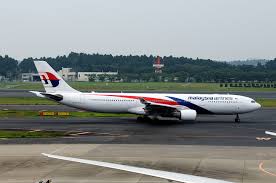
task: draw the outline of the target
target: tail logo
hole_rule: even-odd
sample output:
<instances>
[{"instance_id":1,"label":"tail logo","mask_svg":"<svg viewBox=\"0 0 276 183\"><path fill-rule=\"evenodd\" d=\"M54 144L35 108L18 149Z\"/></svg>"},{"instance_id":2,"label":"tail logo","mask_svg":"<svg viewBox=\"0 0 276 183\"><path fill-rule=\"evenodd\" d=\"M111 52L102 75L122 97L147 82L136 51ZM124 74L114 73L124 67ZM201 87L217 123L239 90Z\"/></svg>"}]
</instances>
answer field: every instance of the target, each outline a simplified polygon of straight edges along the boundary
<instances>
[{"instance_id":1,"label":"tail logo","mask_svg":"<svg viewBox=\"0 0 276 183\"><path fill-rule=\"evenodd\" d=\"M47 72L45 73L41 73L40 76L41 74L41 79L45 82L43 83L47 85L50 83L48 82L49 80L52 86L53 87L57 87L59 84L59 80L54 74Z\"/></svg>"}]
</instances>

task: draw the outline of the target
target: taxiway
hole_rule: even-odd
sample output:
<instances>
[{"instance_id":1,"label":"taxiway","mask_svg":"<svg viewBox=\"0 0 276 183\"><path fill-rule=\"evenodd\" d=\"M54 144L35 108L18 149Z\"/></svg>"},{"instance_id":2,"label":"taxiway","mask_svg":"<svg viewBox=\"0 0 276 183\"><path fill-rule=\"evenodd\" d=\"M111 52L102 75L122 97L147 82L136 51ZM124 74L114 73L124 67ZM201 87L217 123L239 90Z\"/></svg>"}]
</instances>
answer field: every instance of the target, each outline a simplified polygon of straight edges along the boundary
<instances>
[{"instance_id":1,"label":"taxiway","mask_svg":"<svg viewBox=\"0 0 276 183\"><path fill-rule=\"evenodd\" d=\"M137 122L135 118L63 118L59 119L55 118L42 118L44 117L19 119L16 118L0 119L0 129L14 129L37 130L66 131L83 132L89 135L83 135L71 137L38 139L4 139L0 140L0 144L17 144L26 143L31 144L68 143L72 143L123 144L164 144L187 145L206 145L229 146L263 146L276 147L276 138L272 136L270 140L258 140L258 138L263 138L269 136L263 133L267 130L272 131L276 131L276 110L268 108L251 113L240 115L242 122L238 124L233 122L235 116L199 116L196 122L182 122L171 120L162 120L155 122Z\"/></svg>"}]
</instances>

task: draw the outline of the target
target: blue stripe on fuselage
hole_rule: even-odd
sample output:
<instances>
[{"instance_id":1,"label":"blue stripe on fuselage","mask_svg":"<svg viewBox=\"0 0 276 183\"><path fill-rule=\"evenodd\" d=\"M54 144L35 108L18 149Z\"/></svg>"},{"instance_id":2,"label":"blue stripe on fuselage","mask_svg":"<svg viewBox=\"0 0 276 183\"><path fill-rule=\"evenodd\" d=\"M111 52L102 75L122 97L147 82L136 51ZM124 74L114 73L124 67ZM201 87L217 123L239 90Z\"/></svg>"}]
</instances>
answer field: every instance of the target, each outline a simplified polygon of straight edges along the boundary
<instances>
[{"instance_id":1,"label":"blue stripe on fuselage","mask_svg":"<svg viewBox=\"0 0 276 183\"><path fill-rule=\"evenodd\" d=\"M201 107L190 102L186 101L185 100L173 97L167 96L169 98L175 101L180 105L182 105L194 110L196 110L198 114L212 114L214 113L210 111Z\"/></svg>"}]
</instances>

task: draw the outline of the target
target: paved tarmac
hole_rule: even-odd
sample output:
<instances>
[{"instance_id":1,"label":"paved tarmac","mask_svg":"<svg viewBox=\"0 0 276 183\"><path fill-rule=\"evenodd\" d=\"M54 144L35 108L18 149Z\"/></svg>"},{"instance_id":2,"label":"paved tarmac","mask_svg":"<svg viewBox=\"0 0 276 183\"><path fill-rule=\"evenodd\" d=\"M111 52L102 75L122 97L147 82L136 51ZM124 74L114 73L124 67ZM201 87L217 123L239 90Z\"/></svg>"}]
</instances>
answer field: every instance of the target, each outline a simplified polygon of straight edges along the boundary
<instances>
[{"instance_id":1,"label":"paved tarmac","mask_svg":"<svg viewBox=\"0 0 276 183\"><path fill-rule=\"evenodd\" d=\"M189 93L210 94L216 93L221 94L228 94L226 93L241 95L250 97L255 99L257 98L261 98L276 99L276 91L274 92L206 92L202 91L196 92L175 91L140 91L138 92L145 93L184 93L182 94ZM25 90L7 89L0 89L0 98L3 97L34 97L36 96L28 91L30 90ZM122 92L120 91L101 91L103 92ZM132 92L137 93L137 91L125 91L130 93ZM96 91L99 92L101 92L100 91Z\"/></svg>"},{"instance_id":2,"label":"paved tarmac","mask_svg":"<svg viewBox=\"0 0 276 183\"><path fill-rule=\"evenodd\" d=\"M1 105L0 103L0 110L16 110L25 111L44 111L70 111L68 112L75 111L80 111L80 109L78 109L71 107L63 105Z\"/></svg>"},{"instance_id":3,"label":"paved tarmac","mask_svg":"<svg viewBox=\"0 0 276 183\"><path fill-rule=\"evenodd\" d=\"M83 132L89 132L89 135L60 138L32 139L4 139L0 140L0 144L46 144L61 143L72 144L76 143L119 144L164 144L187 145L205 145L228 146L259 146L276 147L276 137L272 137L268 140L259 140L255 138L269 137L263 133L267 130L276 131L276 110L267 108L251 113L240 115L242 123L238 124L234 123L234 116L199 116L196 122L182 122L170 120L163 120L156 122L149 122L145 123L137 122L135 118L62 118L64 119L51 118L15 119L0 119L0 129L15 129L38 130L53 130Z\"/></svg>"},{"instance_id":4,"label":"paved tarmac","mask_svg":"<svg viewBox=\"0 0 276 183\"><path fill-rule=\"evenodd\" d=\"M138 174L98 167L92 165L88 165L52 159L42 156L41 153L48 153L85 159L104 161L149 168L202 176L240 183L276 183L276 149L269 147L249 147L217 146L199 146L177 145L158 145L100 144L53 144L51 145L0 145L0 183L37 183L38 181L51 179L53 183L167 183L167 180L145 176Z\"/></svg>"},{"instance_id":5,"label":"paved tarmac","mask_svg":"<svg viewBox=\"0 0 276 183\"><path fill-rule=\"evenodd\" d=\"M56 138L34 138L0 139L0 183L36 183L41 180L45 181L49 179L56 183L165 183L167 180L131 173L75 163L71 163L42 157L41 153L49 153L87 159L119 163L129 165L202 176L240 183L276 183L276 137L263 134L267 130L276 132L276 108L265 108L258 111L240 116L242 121L239 125L234 123L234 116L199 116L196 122L181 122L173 120L162 120L158 122L137 122L135 118L39 118L27 118L23 119L13 118L0 118L0 129L50 130L54 131L89 132L84 135ZM70 111L79 110L61 105L41 105L31 106L1 105L0 109L19 110L37 110ZM261 93L262 97L257 93L253 93L258 98L275 98L274 93ZM5 96L25 96L17 93L11 94Z\"/></svg>"},{"instance_id":6,"label":"paved tarmac","mask_svg":"<svg viewBox=\"0 0 276 183\"><path fill-rule=\"evenodd\" d=\"M62 119L50 118L38 118L26 119L10 118L0 119L0 129L50 130L59 131L89 132L88 135L73 136L60 138L0 139L0 183L36 183L41 180L45 181L49 179L56 183L165 183L167 180L126 172L75 163L65 162L60 160L50 159L41 155L41 153L47 153L87 159L119 163L129 165L202 176L240 183L276 183L276 137L269 136L264 134L265 130L276 131L276 109L267 108L252 113L241 115L242 124L234 124L234 116L199 116L197 121L188 123L170 120L147 123L137 122L135 118L66 118Z\"/></svg>"}]
</instances>

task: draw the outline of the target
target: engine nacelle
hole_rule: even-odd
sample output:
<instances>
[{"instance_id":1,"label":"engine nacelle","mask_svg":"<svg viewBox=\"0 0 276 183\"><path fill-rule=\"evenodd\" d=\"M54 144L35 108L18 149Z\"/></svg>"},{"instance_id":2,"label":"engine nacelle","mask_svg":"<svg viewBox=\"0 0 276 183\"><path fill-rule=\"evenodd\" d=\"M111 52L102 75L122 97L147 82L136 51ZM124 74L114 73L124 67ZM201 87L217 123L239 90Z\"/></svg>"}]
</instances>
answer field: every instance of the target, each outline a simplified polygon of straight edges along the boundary
<instances>
[{"instance_id":1,"label":"engine nacelle","mask_svg":"<svg viewBox=\"0 0 276 183\"><path fill-rule=\"evenodd\" d=\"M132 108L128 109L128 112L135 114L141 115L145 115L146 114L144 108L142 107L135 107L137 108Z\"/></svg>"},{"instance_id":2,"label":"engine nacelle","mask_svg":"<svg viewBox=\"0 0 276 183\"><path fill-rule=\"evenodd\" d=\"M181 110L179 111L180 113L179 119L185 121L194 121L196 119L197 113L195 110L188 109L186 110Z\"/></svg>"}]
</instances>

